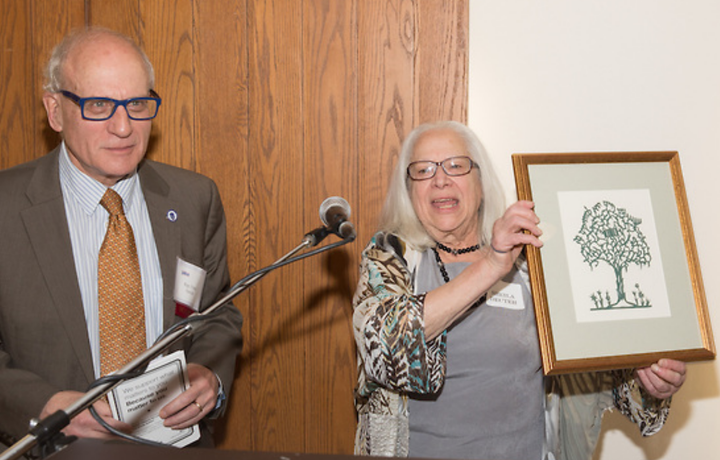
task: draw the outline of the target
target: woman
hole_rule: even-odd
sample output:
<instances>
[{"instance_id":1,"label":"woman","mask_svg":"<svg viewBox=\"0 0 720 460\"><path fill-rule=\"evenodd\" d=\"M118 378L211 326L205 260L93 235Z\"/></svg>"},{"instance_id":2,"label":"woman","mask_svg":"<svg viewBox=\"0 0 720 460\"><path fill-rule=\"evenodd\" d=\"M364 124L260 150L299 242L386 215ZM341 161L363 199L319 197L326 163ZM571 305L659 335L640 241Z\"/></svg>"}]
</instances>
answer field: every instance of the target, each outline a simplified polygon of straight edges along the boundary
<instances>
[{"instance_id":1,"label":"woman","mask_svg":"<svg viewBox=\"0 0 720 460\"><path fill-rule=\"evenodd\" d=\"M533 309L525 265L520 257L525 244L541 247L539 222L531 202L519 201L505 210L501 188L480 142L467 127L452 121L418 126L405 140L391 184L378 232L363 253L360 281L354 299L354 332L358 348L359 374L355 403L359 416L355 450L358 455L498 459L590 459L599 433L601 413L616 406L648 435L659 431L669 410L669 398L685 381L685 363L666 359L636 372L620 371L543 378Z\"/></svg>"}]
</instances>

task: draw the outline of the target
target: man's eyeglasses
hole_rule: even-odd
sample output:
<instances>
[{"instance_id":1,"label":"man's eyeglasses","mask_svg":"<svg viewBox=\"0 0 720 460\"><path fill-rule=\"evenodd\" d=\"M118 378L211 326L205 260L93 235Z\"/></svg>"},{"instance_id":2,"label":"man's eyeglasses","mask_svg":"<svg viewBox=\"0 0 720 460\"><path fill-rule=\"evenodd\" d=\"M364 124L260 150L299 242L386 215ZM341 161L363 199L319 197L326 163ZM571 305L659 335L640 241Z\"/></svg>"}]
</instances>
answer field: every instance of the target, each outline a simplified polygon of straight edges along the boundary
<instances>
[{"instance_id":1,"label":"man's eyeglasses","mask_svg":"<svg viewBox=\"0 0 720 460\"><path fill-rule=\"evenodd\" d=\"M427 161L418 161L410 163L407 168L407 173L410 179L417 181L428 180L435 176L439 165L448 176L460 176L469 174L473 167L477 167L470 157L464 156L452 157L439 162Z\"/></svg>"},{"instance_id":2,"label":"man's eyeglasses","mask_svg":"<svg viewBox=\"0 0 720 460\"><path fill-rule=\"evenodd\" d=\"M133 120L149 120L156 117L161 102L161 98L154 90L150 90L150 97L139 97L122 100L100 97L94 97L82 98L72 92L60 90L61 94L71 100L79 106L81 110L81 114L83 119L94 121L103 121L111 118L119 106L123 106L125 109L129 118Z\"/></svg>"}]
</instances>

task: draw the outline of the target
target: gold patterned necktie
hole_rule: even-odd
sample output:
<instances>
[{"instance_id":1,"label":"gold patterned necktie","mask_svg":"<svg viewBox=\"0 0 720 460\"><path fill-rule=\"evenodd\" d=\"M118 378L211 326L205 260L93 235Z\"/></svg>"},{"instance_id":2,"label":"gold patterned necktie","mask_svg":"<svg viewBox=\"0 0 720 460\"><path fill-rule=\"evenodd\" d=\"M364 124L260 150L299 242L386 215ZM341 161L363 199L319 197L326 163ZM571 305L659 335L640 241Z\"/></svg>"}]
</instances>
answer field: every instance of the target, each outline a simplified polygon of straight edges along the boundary
<instances>
[{"instance_id":1,"label":"gold patterned necktie","mask_svg":"<svg viewBox=\"0 0 720 460\"><path fill-rule=\"evenodd\" d=\"M101 374L105 375L122 367L146 349L145 320L141 278L136 246L132 228L124 214L121 197L112 189L108 189L99 203L110 213L106 234L99 253L98 264L98 291Z\"/></svg>"}]
</instances>

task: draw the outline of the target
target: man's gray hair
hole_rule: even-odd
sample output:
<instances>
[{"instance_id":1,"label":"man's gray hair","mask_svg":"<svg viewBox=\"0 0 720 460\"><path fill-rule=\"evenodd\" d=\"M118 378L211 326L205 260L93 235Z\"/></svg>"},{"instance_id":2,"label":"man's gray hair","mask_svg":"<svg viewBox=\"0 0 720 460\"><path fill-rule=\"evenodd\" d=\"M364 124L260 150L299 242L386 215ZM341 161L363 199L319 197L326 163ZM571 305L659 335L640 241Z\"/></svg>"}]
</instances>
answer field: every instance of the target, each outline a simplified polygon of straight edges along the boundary
<instances>
[{"instance_id":1,"label":"man's gray hair","mask_svg":"<svg viewBox=\"0 0 720 460\"><path fill-rule=\"evenodd\" d=\"M124 41L137 51L142 61L148 75L149 90L154 88L154 69L148 57L144 51L137 43L127 36L118 32L109 29L98 27L90 27L77 30L69 34L54 48L45 68L44 73L45 80L43 87L44 90L55 93L60 91L68 83L64 80L63 67L72 49L81 44L93 41L100 37L107 36L112 36Z\"/></svg>"},{"instance_id":2,"label":"man's gray hair","mask_svg":"<svg viewBox=\"0 0 720 460\"><path fill-rule=\"evenodd\" d=\"M489 158L479 139L466 125L453 121L442 121L420 125L415 128L404 141L396 167L393 174L379 223L380 230L396 234L408 244L418 250L423 250L436 245L419 220L412 205L410 193L410 179L407 175L407 168L413 157L413 153L418 142L424 134L431 131L448 130L456 133L465 144L466 153L479 166L471 171L479 176L482 192L482 200L478 213L478 240L481 245L490 245L492 236L492 228L495 221L502 216L505 210L505 202L504 193L498 178L493 169Z\"/></svg>"}]
</instances>

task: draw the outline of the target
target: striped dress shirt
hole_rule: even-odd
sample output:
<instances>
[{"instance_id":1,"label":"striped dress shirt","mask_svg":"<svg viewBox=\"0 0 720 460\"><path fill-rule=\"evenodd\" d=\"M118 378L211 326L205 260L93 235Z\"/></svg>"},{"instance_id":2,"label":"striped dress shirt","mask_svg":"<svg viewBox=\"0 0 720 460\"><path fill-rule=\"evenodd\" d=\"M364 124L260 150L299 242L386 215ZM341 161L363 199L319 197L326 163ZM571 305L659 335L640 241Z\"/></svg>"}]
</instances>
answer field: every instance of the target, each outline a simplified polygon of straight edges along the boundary
<instances>
[{"instance_id":1,"label":"striped dress shirt","mask_svg":"<svg viewBox=\"0 0 720 460\"><path fill-rule=\"evenodd\" d=\"M59 161L60 180L72 246L72 250L83 304L96 378L100 376L100 365L98 319L98 254L106 232L109 214L99 203L106 190L106 186L84 174L71 161L63 141ZM135 237L141 274L145 307L147 344L149 347L162 332L163 324L163 285L159 259L147 208L137 173L133 173L131 176L118 182L111 188L122 197L126 216L132 227Z\"/></svg>"}]
</instances>

